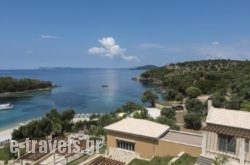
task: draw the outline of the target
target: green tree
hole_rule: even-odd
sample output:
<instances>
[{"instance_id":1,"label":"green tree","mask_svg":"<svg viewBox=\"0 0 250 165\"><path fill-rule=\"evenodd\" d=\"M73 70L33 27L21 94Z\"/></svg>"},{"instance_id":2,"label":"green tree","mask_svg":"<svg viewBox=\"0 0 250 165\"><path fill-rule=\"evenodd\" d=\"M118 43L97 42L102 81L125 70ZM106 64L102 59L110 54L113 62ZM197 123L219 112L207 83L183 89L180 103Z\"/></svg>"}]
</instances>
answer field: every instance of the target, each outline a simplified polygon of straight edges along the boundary
<instances>
[{"instance_id":1,"label":"green tree","mask_svg":"<svg viewBox=\"0 0 250 165\"><path fill-rule=\"evenodd\" d=\"M184 117L185 126L186 128L198 130L201 129L202 123L201 124L201 119L199 115L194 113L187 113Z\"/></svg>"},{"instance_id":2,"label":"green tree","mask_svg":"<svg viewBox=\"0 0 250 165\"><path fill-rule=\"evenodd\" d=\"M140 112L140 117L141 119L145 119L148 118L148 112L144 107Z\"/></svg>"},{"instance_id":3,"label":"green tree","mask_svg":"<svg viewBox=\"0 0 250 165\"><path fill-rule=\"evenodd\" d=\"M192 98L194 99L187 99L185 103L186 108L188 112L193 113L197 113L201 115L202 114L204 114L204 106L202 102L200 100L196 99Z\"/></svg>"},{"instance_id":4,"label":"green tree","mask_svg":"<svg viewBox=\"0 0 250 165\"><path fill-rule=\"evenodd\" d=\"M182 94L180 93L177 94L175 100L176 98L176 101L182 102L184 98Z\"/></svg>"},{"instance_id":5,"label":"green tree","mask_svg":"<svg viewBox=\"0 0 250 165\"><path fill-rule=\"evenodd\" d=\"M98 126L103 127L104 127L117 121L118 121L118 120L115 115L110 114L106 114L102 116L101 116L98 121Z\"/></svg>"},{"instance_id":6,"label":"green tree","mask_svg":"<svg viewBox=\"0 0 250 165\"><path fill-rule=\"evenodd\" d=\"M173 89L167 89L166 94L166 99L170 101L176 100L176 98L178 94L178 92Z\"/></svg>"},{"instance_id":7,"label":"green tree","mask_svg":"<svg viewBox=\"0 0 250 165\"><path fill-rule=\"evenodd\" d=\"M64 133L65 131L72 130L73 123L71 123L71 119L72 120L75 113L73 110L68 110L64 111L60 114L56 109L52 109L51 111L46 114L46 116L38 120L34 120L23 126L21 126L17 129L15 129L12 133L12 139L15 140L23 139L28 137L31 138L43 138L51 134L55 136Z\"/></svg>"},{"instance_id":8,"label":"green tree","mask_svg":"<svg viewBox=\"0 0 250 165\"><path fill-rule=\"evenodd\" d=\"M214 86L214 82L210 80L205 80L207 79L203 80L205 79L201 79L197 81L196 86L200 89L203 94L207 94L211 93L211 89L212 90Z\"/></svg>"},{"instance_id":9,"label":"green tree","mask_svg":"<svg viewBox=\"0 0 250 165\"><path fill-rule=\"evenodd\" d=\"M133 113L133 117L136 118L140 119L144 119L148 118L148 111L144 108L142 109L137 111Z\"/></svg>"},{"instance_id":10,"label":"green tree","mask_svg":"<svg viewBox=\"0 0 250 165\"><path fill-rule=\"evenodd\" d=\"M233 94L229 101L226 101L225 103L225 107L228 109L240 110L241 106L242 100L238 95L234 94Z\"/></svg>"},{"instance_id":11,"label":"green tree","mask_svg":"<svg viewBox=\"0 0 250 165\"><path fill-rule=\"evenodd\" d=\"M211 98L213 102L213 106L219 108L223 108L225 103L225 97L222 93L218 92L214 93L211 97Z\"/></svg>"},{"instance_id":12,"label":"green tree","mask_svg":"<svg viewBox=\"0 0 250 165\"><path fill-rule=\"evenodd\" d=\"M130 101L128 102L127 103L123 105L115 111L116 113L123 112L127 113L128 114L132 113L134 111L140 110L145 108L143 106L138 104L131 101Z\"/></svg>"},{"instance_id":13,"label":"green tree","mask_svg":"<svg viewBox=\"0 0 250 165\"><path fill-rule=\"evenodd\" d=\"M44 137L51 134L53 125L52 124L52 123L48 118L44 117L42 119L38 121L36 129L37 135L37 137Z\"/></svg>"},{"instance_id":14,"label":"green tree","mask_svg":"<svg viewBox=\"0 0 250 165\"><path fill-rule=\"evenodd\" d=\"M13 140L17 140L25 138L24 137L22 131L19 129L21 128L17 129L14 129L11 135L12 139Z\"/></svg>"},{"instance_id":15,"label":"green tree","mask_svg":"<svg viewBox=\"0 0 250 165\"><path fill-rule=\"evenodd\" d=\"M243 101L241 105L241 109L245 111L250 111L250 101L244 100L246 101Z\"/></svg>"},{"instance_id":16,"label":"green tree","mask_svg":"<svg viewBox=\"0 0 250 165\"><path fill-rule=\"evenodd\" d=\"M187 96L190 98L195 98L201 94L201 90L199 88L192 86L190 87L188 87L185 92L186 92Z\"/></svg>"},{"instance_id":17,"label":"green tree","mask_svg":"<svg viewBox=\"0 0 250 165\"><path fill-rule=\"evenodd\" d=\"M72 130L73 122L72 124L72 119L73 119L75 115L75 111L71 109L63 111L61 115L62 125L62 130L65 131L70 131Z\"/></svg>"},{"instance_id":18,"label":"green tree","mask_svg":"<svg viewBox=\"0 0 250 165\"><path fill-rule=\"evenodd\" d=\"M177 125L175 120L170 118L168 118L165 116L161 116L157 118L156 121L157 122L162 124L166 124L166 125L170 126L171 129L176 130L180 130L180 127Z\"/></svg>"},{"instance_id":19,"label":"green tree","mask_svg":"<svg viewBox=\"0 0 250 165\"><path fill-rule=\"evenodd\" d=\"M145 92L144 93L142 96L141 100L143 103L148 102L150 103L152 107L155 107L155 103L157 99L158 101L158 96L150 91L149 90Z\"/></svg>"},{"instance_id":20,"label":"green tree","mask_svg":"<svg viewBox=\"0 0 250 165\"><path fill-rule=\"evenodd\" d=\"M161 115L166 117L170 119L175 119L175 117L176 113L174 109L170 108L163 108L161 111Z\"/></svg>"},{"instance_id":21,"label":"green tree","mask_svg":"<svg viewBox=\"0 0 250 165\"><path fill-rule=\"evenodd\" d=\"M61 114L59 113L58 112L56 109L52 109L49 113L46 114L46 116L52 123L52 134L55 135L61 134L63 130L62 129L62 125Z\"/></svg>"}]
</instances>

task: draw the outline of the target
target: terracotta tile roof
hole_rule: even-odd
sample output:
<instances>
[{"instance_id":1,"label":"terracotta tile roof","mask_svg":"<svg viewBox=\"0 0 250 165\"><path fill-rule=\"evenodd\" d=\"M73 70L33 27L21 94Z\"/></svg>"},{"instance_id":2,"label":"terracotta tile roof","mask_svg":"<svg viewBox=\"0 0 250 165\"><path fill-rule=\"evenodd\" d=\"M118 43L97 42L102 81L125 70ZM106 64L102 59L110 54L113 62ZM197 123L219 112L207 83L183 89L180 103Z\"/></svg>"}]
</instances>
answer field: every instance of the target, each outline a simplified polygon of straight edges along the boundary
<instances>
[{"instance_id":1,"label":"terracotta tile roof","mask_svg":"<svg viewBox=\"0 0 250 165\"><path fill-rule=\"evenodd\" d=\"M228 135L233 136L245 138L250 138L250 130L243 129L231 127L224 126L220 125L209 124L202 130L206 131L213 132L220 134Z\"/></svg>"},{"instance_id":2,"label":"terracotta tile roof","mask_svg":"<svg viewBox=\"0 0 250 165\"><path fill-rule=\"evenodd\" d=\"M87 165L125 165L125 163L117 160L115 160L101 156L100 156L96 158Z\"/></svg>"}]
</instances>

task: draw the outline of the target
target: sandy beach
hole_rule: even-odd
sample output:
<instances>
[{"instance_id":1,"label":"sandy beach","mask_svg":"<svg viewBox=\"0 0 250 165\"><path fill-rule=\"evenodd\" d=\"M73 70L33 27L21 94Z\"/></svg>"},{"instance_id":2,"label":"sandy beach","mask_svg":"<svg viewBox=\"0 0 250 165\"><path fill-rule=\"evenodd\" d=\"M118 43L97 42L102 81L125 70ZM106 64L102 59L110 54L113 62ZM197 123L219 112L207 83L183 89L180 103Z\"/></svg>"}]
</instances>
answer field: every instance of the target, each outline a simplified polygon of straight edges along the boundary
<instances>
[{"instance_id":1,"label":"sandy beach","mask_svg":"<svg viewBox=\"0 0 250 165\"><path fill-rule=\"evenodd\" d=\"M4 141L8 139L11 139L11 135L12 131L16 128L12 128L8 129L0 131L0 142Z\"/></svg>"}]
</instances>

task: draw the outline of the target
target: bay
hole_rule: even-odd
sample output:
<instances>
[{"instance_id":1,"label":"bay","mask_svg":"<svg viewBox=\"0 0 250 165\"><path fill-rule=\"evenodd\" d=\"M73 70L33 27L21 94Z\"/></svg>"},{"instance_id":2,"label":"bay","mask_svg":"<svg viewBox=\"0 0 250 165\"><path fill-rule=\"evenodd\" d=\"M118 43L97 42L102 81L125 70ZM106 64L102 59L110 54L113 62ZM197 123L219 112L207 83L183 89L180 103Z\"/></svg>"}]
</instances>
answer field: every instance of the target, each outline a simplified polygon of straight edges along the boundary
<instances>
[{"instance_id":1,"label":"bay","mask_svg":"<svg viewBox=\"0 0 250 165\"><path fill-rule=\"evenodd\" d=\"M139 75L144 71L140 70L118 69L39 69L37 70L0 70L0 76L10 76L16 78L30 78L51 81L54 85L59 85L62 87L55 88L49 91L31 92L19 97L0 98L0 103L10 103L14 105L13 110L4 111L0 111L0 130L18 125L20 123L32 119L44 116L51 108L55 108L61 111L70 108L74 109L78 113L106 113L114 110L128 101L133 101L139 103L141 103L140 99L142 94L149 86L144 85L136 81L131 80L131 78ZM103 85L107 85L107 87L102 87Z\"/></svg>"}]
</instances>

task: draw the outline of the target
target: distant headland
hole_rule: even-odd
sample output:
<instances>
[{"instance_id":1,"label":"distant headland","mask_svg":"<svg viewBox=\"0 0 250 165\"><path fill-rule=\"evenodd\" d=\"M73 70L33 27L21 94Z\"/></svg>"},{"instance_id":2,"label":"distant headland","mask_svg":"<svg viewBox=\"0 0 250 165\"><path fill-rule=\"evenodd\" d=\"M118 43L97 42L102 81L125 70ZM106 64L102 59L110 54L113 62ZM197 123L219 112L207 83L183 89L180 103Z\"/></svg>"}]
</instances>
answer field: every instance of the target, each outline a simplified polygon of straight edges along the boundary
<instances>
[{"instance_id":1,"label":"distant headland","mask_svg":"<svg viewBox=\"0 0 250 165\"><path fill-rule=\"evenodd\" d=\"M9 96L23 93L28 92L36 91L49 90L56 87L60 87L59 86L53 85L52 82L48 81L44 81L35 79L24 78L22 79L18 79L11 77L0 77L0 97L7 97Z\"/></svg>"},{"instance_id":2,"label":"distant headland","mask_svg":"<svg viewBox=\"0 0 250 165\"><path fill-rule=\"evenodd\" d=\"M149 70L153 69L158 68L158 66L152 65L143 65L145 66L140 66L133 68L130 69L132 70Z\"/></svg>"}]
</instances>

